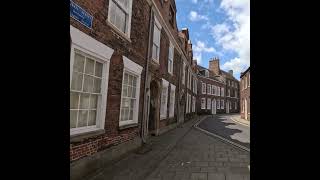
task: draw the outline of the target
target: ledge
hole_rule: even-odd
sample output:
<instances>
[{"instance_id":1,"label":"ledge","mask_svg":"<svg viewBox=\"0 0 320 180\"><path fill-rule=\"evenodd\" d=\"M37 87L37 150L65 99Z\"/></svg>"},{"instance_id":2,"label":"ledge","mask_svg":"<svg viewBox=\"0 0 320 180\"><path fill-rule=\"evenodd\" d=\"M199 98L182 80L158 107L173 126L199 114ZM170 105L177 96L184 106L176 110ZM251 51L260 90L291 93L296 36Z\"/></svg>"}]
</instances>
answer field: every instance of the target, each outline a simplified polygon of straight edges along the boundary
<instances>
[{"instance_id":1,"label":"ledge","mask_svg":"<svg viewBox=\"0 0 320 180\"><path fill-rule=\"evenodd\" d=\"M71 135L70 138L70 142L73 143L80 142L84 140L85 139L86 139L96 136L101 135L105 133L105 130L104 129L100 129L98 130L92 131L79 134Z\"/></svg>"},{"instance_id":2,"label":"ledge","mask_svg":"<svg viewBox=\"0 0 320 180\"><path fill-rule=\"evenodd\" d=\"M132 123L134 124L130 124L119 126L119 130L122 130L134 127L136 127L140 124L136 123Z\"/></svg>"},{"instance_id":3,"label":"ledge","mask_svg":"<svg viewBox=\"0 0 320 180\"><path fill-rule=\"evenodd\" d=\"M124 33L120 31L117 27L110 22L108 21L110 20L106 20L106 21L109 26L110 27L114 30L116 34L120 36L126 40L131 43L131 39Z\"/></svg>"}]
</instances>

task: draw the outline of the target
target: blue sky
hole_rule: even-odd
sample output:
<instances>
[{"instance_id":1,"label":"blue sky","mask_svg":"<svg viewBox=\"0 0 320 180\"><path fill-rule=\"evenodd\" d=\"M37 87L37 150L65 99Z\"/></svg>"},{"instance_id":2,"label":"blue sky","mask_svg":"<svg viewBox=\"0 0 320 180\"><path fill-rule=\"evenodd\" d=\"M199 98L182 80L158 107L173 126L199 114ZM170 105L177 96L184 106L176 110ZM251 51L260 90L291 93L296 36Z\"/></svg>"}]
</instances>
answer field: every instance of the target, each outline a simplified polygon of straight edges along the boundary
<instances>
[{"instance_id":1,"label":"blue sky","mask_svg":"<svg viewBox=\"0 0 320 180\"><path fill-rule=\"evenodd\" d=\"M213 57L219 57L221 70L222 69L226 71L232 69L236 78L239 79L240 73L250 66L250 0L176 0L177 12L177 21L179 30L185 27L189 28L190 38L193 44L194 58L199 62L197 63L207 68L209 60Z\"/></svg>"}]
</instances>

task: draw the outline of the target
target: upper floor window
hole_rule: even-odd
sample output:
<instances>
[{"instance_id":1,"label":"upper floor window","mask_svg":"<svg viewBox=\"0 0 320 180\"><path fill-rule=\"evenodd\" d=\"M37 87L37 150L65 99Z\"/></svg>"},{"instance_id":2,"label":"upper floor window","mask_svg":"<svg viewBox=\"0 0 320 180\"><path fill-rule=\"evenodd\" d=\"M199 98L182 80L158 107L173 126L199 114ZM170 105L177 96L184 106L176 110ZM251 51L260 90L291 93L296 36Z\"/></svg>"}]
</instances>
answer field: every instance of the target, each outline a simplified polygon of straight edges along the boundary
<instances>
[{"instance_id":1,"label":"upper floor window","mask_svg":"<svg viewBox=\"0 0 320 180\"><path fill-rule=\"evenodd\" d=\"M109 0L108 20L109 22L128 37L130 37L131 22L132 4L132 0Z\"/></svg>"},{"instance_id":2,"label":"upper floor window","mask_svg":"<svg viewBox=\"0 0 320 180\"><path fill-rule=\"evenodd\" d=\"M223 98L224 94L224 89L225 88L221 87L221 95Z\"/></svg>"},{"instance_id":3,"label":"upper floor window","mask_svg":"<svg viewBox=\"0 0 320 180\"><path fill-rule=\"evenodd\" d=\"M207 84L207 94L211 94L211 85L209 84Z\"/></svg>"},{"instance_id":4,"label":"upper floor window","mask_svg":"<svg viewBox=\"0 0 320 180\"><path fill-rule=\"evenodd\" d=\"M152 55L152 59L159 63L160 44L160 40L161 30L162 28L159 22L155 16L154 18L154 25L153 40Z\"/></svg>"},{"instance_id":5,"label":"upper floor window","mask_svg":"<svg viewBox=\"0 0 320 180\"><path fill-rule=\"evenodd\" d=\"M182 73L182 82L183 86L185 83L185 66L186 66L184 61L183 60Z\"/></svg>"},{"instance_id":6,"label":"upper floor window","mask_svg":"<svg viewBox=\"0 0 320 180\"><path fill-rule=\"evenodd\" d=\"M206 84L204 83L202 83L202 94L206 94Z\"/></svg>"},{"instance_id":7,"label":"upper floor window","mask_svg":"<svg viewBox=\"0 0 320 180\"><path fill-rule=\"evenodd\" d=\"M209 71L207 70L205 70L205 77L209 77Z\"/></svg>"}]
</instances>

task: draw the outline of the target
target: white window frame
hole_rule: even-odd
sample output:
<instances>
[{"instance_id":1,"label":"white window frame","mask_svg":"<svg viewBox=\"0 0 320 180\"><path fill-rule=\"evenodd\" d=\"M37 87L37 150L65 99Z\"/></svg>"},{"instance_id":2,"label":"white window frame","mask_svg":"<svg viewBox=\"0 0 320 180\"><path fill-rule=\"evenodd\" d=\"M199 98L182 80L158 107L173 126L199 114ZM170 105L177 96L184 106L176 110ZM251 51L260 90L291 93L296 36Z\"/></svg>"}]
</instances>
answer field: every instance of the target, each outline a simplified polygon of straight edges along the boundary
<instances>
[{"instance_id":1,"label":"white window frame","mask_svg":"<svg viewBox=\"0 0 320 180\"><path fill-rule=\"evenodd\" d=\"M212 85L211 91L212 89L211 94L214 95L216 94L215 87L216 89L215 85Z\"/></svg>"},{"instance_id":2,"label":"white window frame","mask_svg":"<svg viewBox=\"0 0 320 180\"><path fill-rule=\"evenodd\" d=\"M207 98L207 109L211 109L211 99L209 98Z\"/></svg>"},{"instance_id":3,"label":"white window frame","mask_svg":"<svg viewBox=\"0 0 320 180\"><path fill-rule=\"evenodd\" d=\"M231 111L232 107L232 100L229 104L229 108Z\"/></svg>"},{"instance_id":4,"label":"white window frame","mask_svg":"<svg viewBox=\"0 0 320 180\"><path fill-rule=\"evenodd\" d=\"M220 87L217 87L217 96L220 96Z\"/></svg>"},{"instance_id":5,"label":"white window frame","mask_svg":"<svg viewBox=\"0 0 320 180\"><path fill-rule=\"evenodd\" d=\"M191 87L192 83L191 80L192 82L192 72L189 67L188 71L189 69L189 88L191 91L192 85Z\"/></svg>"},{"instance_id":6,"label":"white window frame","mask_svg":"<svg viewBox=\"0 0 320 180\"><path fill-rule=\"evenodd\" d=\"M220 109L220 99L217 99L216 103L217 101L217 109Z\"/></svg>"},{"instance_id":7,"label":"white window frame","mask_svg":"<svg viewBox=\"0 0 320 180\"><path fill-rule=\"evenodd\" d=\"M189 108L188 106L189 109L188 111L190 114L191 110L191 94L188 94L189 102Z\"/></svg>"},{"instance_id":8,"label":"white window frame","mask_svg":"<svg viewBox=\"0 0 320 180\"><path fill-rule=\"evenodd\" d=\"M205 77L209 77L209 71L207 70L205 70Z\"/></svg>"},{"instance_id":9,"label":"white window frame","mask_svg":"<svg viewBox=\"0 0 320 180\"><path fill-rule=\"evenodd\" d=\"M166 119L167 117L167 113L168 97L168 92L169 82L164 79L162 79L162 83L161 96L160 113L160 119ZM162 92L163 94L163 89L167 89L165 90L166 92L166 99L163 99ZM165 106L163 107L163 104L165 104ZM164 108L164 110L162 111L162 108ZM165 113L163 115L162 112ZM162 102L165 101L165 103Z\"/></svg>"},{"instance_id":10,"label":"white window frame","mask_svg":"<svg viewBox=\"0 0 320 180\"><path fill-rule=\"evenodd\" d=\"M232 96L231 95L230 89L228 89L228 97Z\"/></svg>"},{"instance_id":11,"label":"white window frame","mask_svg":"<svg viewBox=\"0 0 320 180\"><path fill-rule=\"evenodd\" d=\"M220 105L221 109L224 109L224 99L221 99L220 102L221 104Z\"/></svg>"},{"instance_id":12,"label":"white window frame","mask_svg":"<svg viewBox=\"0 0 320 180\"><path fill-rule=\"evenodd\" d=\"M169 113L169 118L170 118L174 117L175 101L175 90L176 86L172 84L170 84L170 98Z\"/></svg>"},{"instance_id":13,"label":"white window frame","mask_svg":"<svg viewBox=\"0 0 320 180\"><path fill-rule=\"evenodd\" d=\"M237 102L235 102L235 110L237 110Z\"/></svg>"},{"instance_id":14,"label":"white window frame","mask_svg":"<svg viewBox=\"0 0 320 180\"><path fill-rule=\"evenodd\" d=\"M203 83L202 81L202 94L206 94L206 83Z\"/></svg>"},{"instance_id":15,"label":"white window frame","mask_svg":"<svg viewBox=\"0 0 320 180\"><path fill-rule=\"evenodd\" d=\"M170 42L169 48L168 59L168 73L172 75L173 75L173 68L174 54L174 47L171 41ZM170 53L171 55L173 57L170 57ZM170 66L170 62L171 60L171 64Z\"/></svg>"},{"instance_id":16,"label":"white window frame","mask_svg":"<svg viewBox=\"0 0 320 180\"><path fill-rule=\"evenodd\" d=\"M129 75L130 74L137 76L136 92L136 96L135 108L133 111L133 120L123 121L121 121L121 114L122 100L123 96L122 93L122 89L121 92L120 113L119 120L119 125L120 127L123 126L130 124L137 124L138 122L139 107L140 91L141 75L143 68L143 67L136 63L124 56L123 57L123 62L124 66L123 73L123 78L124 78L126 71ZM123 79L122 80L123 82Z\"/></svg>"},{"instance_id":17,"label":"white window frame","mask_svg":"<svg viewBox=\"0 0 320 180\"><path fill-rule=\"evenodd\" d=\"M109 24L115 29L122 34L129 38L130 38L131 26L132 9L132 1L134 0L128 0L129 6L127 10L122 4L117 2L117 0L109 0L108 13L108 19L107 19ZM115 25L111 22L111 7L110 2L112 1L117 5L115 6L119 6L121 10L122 9L128 16L128 20L126 26L126 32L122 32L122 30L121 30Z\"/></svg>"},{"instance_id":18,"label":"white window frame","mask_svg":"<svg viewBox=\"0 0 320 180\"><path fill-rule=\"evenodd\" d=\"M221 87L221 96L224 97L224 89L225 88Z\"/></svg>"},{"instance_id":19,"label":"white window frame","mask_svg":"<svg viewBox=\"0 0 320 180\"><path fill-rule=\"evenodd\" d=\"M205 109L206 107L206 98L201 98L201 109Z\"/></svg>"},{"instance_id":20,"label":"white window frame","mask_svg":"<svg viewBox=\"0 0 320 180\"><path fill-rule=\"evenodd\" d=\"M207 94L210 95L211 95L211 85L209 84L207 84Z\"/></svg>"},{"instance_id":21,"label":"white window frame","mask_svg":"<svg viewBox=\"0 0 320 180\"><path fill-rule=\"evenodd\" d=\"M96 60L99 61L100 59L103 64L103 72L101 88L101 98L98 98L98 102L96 118L96 125L93 127L86 127L76 128L70 129L70 134L71 136L75 135L104 129L105 119L106 114L107 94L109 74L110 59L114 51L113 49L105 45L70 25L71 44L70 63L70 88L71 88L73 69L75 50L76 49L85 53L93 57L99 58Z\"/></svg>"},{"instance_id":22,"label":"white window frame","mask_svg":"<svg viewBox=\"0 0 320 180\"><path fill-rule=\"evenodd\" d=\"M159 64L160 47L161 43L161 33L162 27L160 23L156 17L155 15L154 17L154 28L153 37L152 52L152 60L157 63ZM153 47L155 43L157 47L158 45L157 54L157 56L156 54L157 59L153 58L154 57L153 52ZM158 29L159 30L159 42L157 42L158 40L155 39L155 29ZM157 44L158 43L160 44Z\"/></svg>"}]
</instances>

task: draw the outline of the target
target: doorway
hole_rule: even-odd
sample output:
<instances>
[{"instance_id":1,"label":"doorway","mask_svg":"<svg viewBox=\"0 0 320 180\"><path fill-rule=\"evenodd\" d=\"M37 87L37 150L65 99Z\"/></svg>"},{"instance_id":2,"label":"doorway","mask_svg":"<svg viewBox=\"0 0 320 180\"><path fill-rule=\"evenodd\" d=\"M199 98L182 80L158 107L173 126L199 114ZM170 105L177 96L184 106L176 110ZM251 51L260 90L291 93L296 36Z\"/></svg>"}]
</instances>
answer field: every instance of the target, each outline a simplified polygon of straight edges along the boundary
<instances>
[{"instance_id":1,"label":"doorway","mask_svg":"<svg viewBox=\"0 0 320 180\"><path fill-rule=\"evenodd\" d=\"M157 82L153 80L150 84L150 91L149 108L149 112L148 125L148 129L149 135L154 135L156 134L157 124L159 117L159 87Z\"/></svg>"}]
</instances>

